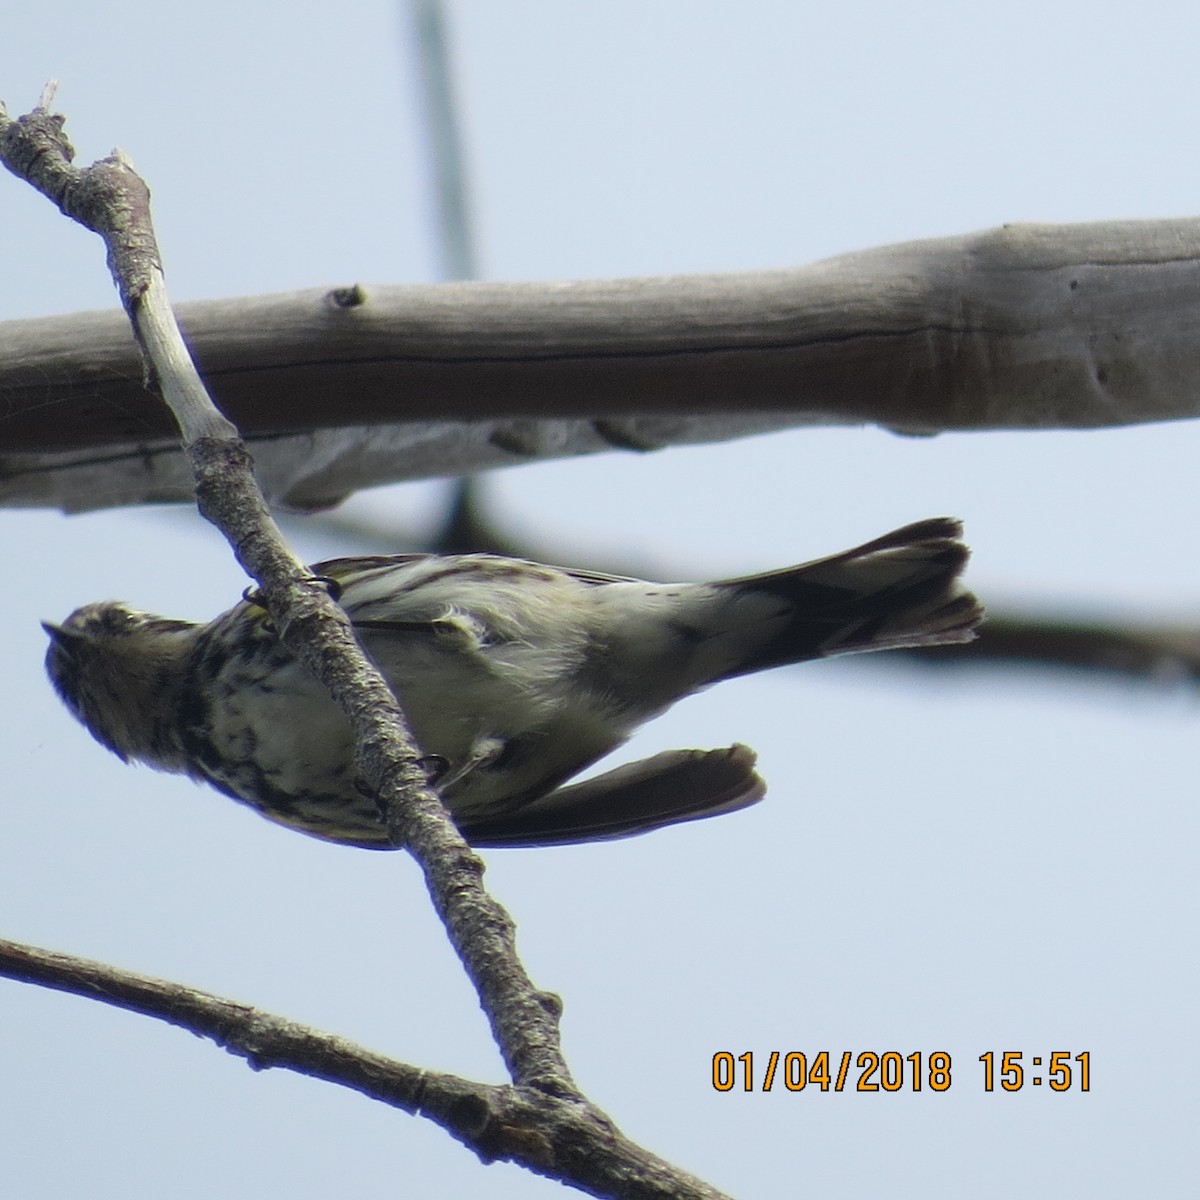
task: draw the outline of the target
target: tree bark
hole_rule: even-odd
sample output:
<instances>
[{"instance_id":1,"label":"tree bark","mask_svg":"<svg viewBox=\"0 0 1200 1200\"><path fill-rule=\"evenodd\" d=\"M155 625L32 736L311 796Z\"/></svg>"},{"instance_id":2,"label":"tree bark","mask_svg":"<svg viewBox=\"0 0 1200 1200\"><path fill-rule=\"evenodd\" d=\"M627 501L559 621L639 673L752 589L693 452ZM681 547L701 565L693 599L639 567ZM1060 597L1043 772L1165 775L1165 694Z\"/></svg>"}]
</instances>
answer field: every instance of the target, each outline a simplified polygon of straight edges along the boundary
<instances>
[{"instance_id":1,"label":"tree bark","mask_svg":"<svg viewBox=\"0 0 1200 1200\"><path fill-rule=\"evenodd\" d=\"M741 274L547 284L482 283L342 289L180 305L179 314L193 352L220 405L252 444L271 501L302 508L333 504L360 487L399 479L458 474L523 461L619 448L643 450L804 425L873 424L915 435L950 430L1088 428L1187 418L1200 412L1200 218L1068 226L1024 225L849 254L800 269ZM0 404L7 450L0 464L0 503L75 509L191 497L191 483L163 410L142 386L140 361L119 313L89 313L6 323L0 328Z\"/></svg>"}]
</instances>

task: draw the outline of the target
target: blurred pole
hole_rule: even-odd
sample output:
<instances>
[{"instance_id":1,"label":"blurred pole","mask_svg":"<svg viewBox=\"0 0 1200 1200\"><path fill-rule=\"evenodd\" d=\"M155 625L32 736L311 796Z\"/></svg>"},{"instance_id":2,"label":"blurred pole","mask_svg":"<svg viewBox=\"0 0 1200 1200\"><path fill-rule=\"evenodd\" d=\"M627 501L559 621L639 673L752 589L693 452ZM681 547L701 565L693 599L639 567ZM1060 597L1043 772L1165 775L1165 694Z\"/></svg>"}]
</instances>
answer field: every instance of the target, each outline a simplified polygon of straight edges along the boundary
<instances>
[{"instance_id":1,"label":"blurred pole","mask_svg":"<svg viewBox=\"0 0 1200 1200\"><path fill-rule=\"evenodd\" d=\"M444 0L409 0L418 57L423 123L434 179L434 197L441 279L450 280L470 280L478 277L478 265L461 128L453 83Z\"/></svg>"},{"instance_id":2,"label":"blurred pole","mask_svg":"<svg viewBox=\"0 0 1200 1200\"><path fill-rule=\"evenodd\" d=\"M478 262L459 109L456 103L445 0L409 0L418 59L423 124L432 171L440 276L446 281L478 279ZM429 548L439 553L506 552L506 540L483 516L478 477L465 475L454 484L448 513Z\"/></svg>"}]
</instances>

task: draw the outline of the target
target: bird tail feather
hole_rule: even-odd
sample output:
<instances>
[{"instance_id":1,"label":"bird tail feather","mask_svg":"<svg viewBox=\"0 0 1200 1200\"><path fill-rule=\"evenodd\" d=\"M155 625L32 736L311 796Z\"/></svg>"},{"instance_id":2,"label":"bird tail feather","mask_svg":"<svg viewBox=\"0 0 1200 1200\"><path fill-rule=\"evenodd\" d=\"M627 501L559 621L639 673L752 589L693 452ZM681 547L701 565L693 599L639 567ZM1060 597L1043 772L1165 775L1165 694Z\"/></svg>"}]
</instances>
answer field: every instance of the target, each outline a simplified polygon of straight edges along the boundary
<instances>
[{"instance_id":1,"label":"bird tail feather","mask_svg":"<svg viewBox=\"0 0 1200 1200\"><path fill-rule=\"evenodd\" d=\"M722 582L720 586L784 600L793 612L777 634L720 678L728 678L784 664L843 653L972 641L984 608L959 579L970 553L961 541L962 525L951 518L934 518L909 525L843 553L779 571Z\"/></svg>"}]
</instances>

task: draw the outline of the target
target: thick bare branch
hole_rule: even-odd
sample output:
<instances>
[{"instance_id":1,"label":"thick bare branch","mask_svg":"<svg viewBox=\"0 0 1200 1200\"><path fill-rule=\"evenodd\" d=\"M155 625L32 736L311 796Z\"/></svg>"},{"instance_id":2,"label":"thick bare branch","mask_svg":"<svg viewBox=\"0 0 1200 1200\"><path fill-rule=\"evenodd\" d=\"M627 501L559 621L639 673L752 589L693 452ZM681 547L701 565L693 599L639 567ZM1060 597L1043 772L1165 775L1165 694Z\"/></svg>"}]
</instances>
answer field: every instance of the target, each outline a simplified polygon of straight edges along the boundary
<instances>
[{"instance_id":1,"label":"thick bare branch","mask_svg":"<svg viewBox=\"0 0 1200 1200\"><path fill-rule=\"evenodd\" d=\"M1200 219L1062 226L1024 225L849 254L804 268L761 273L548 284L465 283L406 287L345 288L180 306L181 320L202 371L224 409L252 442L269 498L305 508L328 504L368 484L610 449L648 449L802 425L871 423L914 434L967 429L1096 427L1186 418L1200 412L1200 350L1192 334L1200 319ZM0 503L86 508L190 496L190 480L165 415L141 386L137 355L116 315L94 313L5 324L0 342L0 403L7 452L0 462Z\"/></svg>"}]
</instances>

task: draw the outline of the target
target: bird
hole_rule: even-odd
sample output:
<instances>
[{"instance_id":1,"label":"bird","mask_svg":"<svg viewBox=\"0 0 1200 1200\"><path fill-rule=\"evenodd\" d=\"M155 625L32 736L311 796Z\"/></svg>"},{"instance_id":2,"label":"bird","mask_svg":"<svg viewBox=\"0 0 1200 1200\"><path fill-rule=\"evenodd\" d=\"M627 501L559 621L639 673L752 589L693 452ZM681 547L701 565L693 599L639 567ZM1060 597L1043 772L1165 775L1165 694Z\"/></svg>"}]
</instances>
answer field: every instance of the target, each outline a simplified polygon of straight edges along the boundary
<instances>
[{"instance_id":1,"label":"bird","mask_svg":"<svg viewBox=\"0 0 1200 1200\"><path fill-rule=\"evenodd\" d=\"M464 837L475 846L540 846L606 840L745 808L766 791L748 747L668 751L576 783L566 782L626 741L636 728L687 696L721 681L798 662L854 652L970 641L984 611L960 578L969 555L956 520L936 517L903 527L843 553L768 573L706 583L664 584L486 554L361 556L328 560L309 569L329 583L366 653L394 693L413 731L427 773ZM63 702L95 738L120 758L201 780L282 825L331 842L366 848L392 847L378 804L356 772L351 725L322 686L285 646L254 592L207 624L161 617L113 600L84 605L60 624L42 623L50 638L46 671Z\"/></svg>"}]
</instances>

